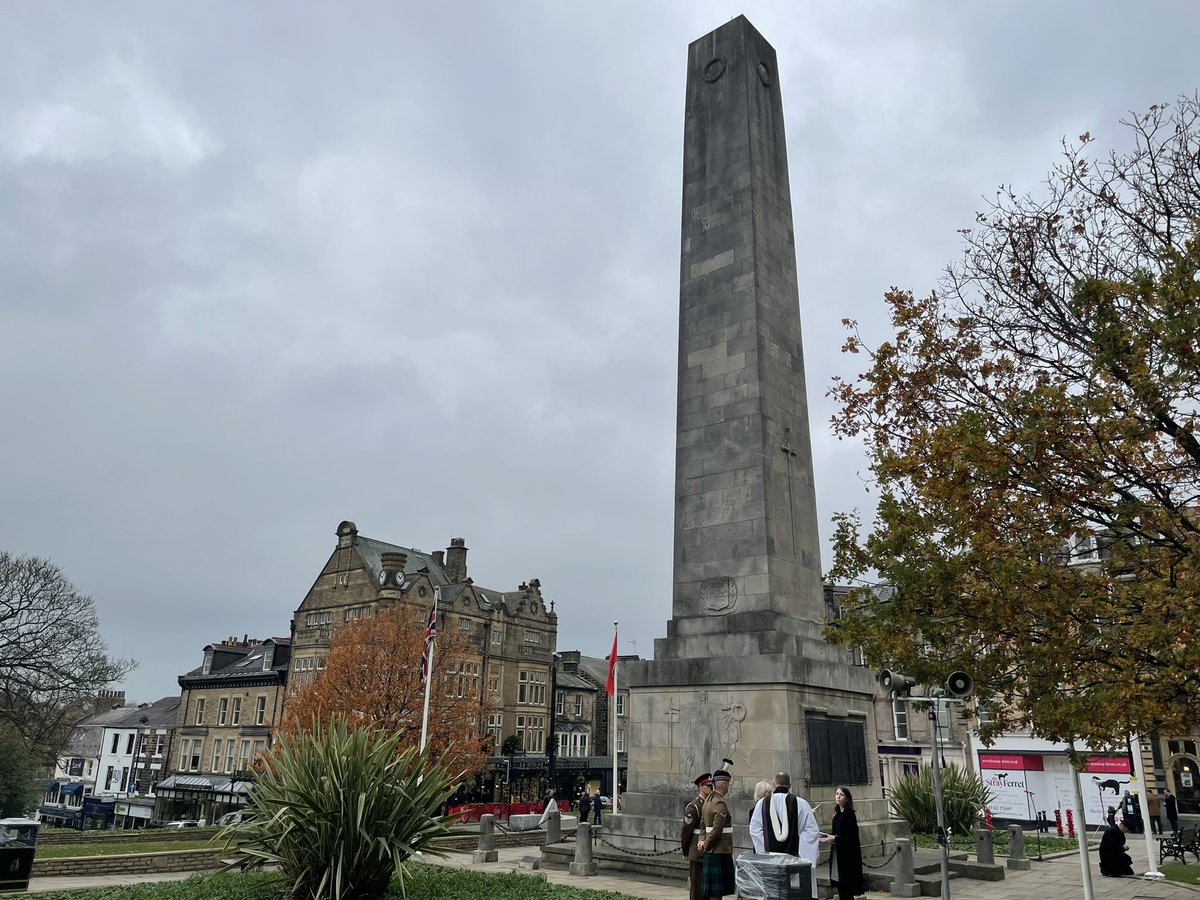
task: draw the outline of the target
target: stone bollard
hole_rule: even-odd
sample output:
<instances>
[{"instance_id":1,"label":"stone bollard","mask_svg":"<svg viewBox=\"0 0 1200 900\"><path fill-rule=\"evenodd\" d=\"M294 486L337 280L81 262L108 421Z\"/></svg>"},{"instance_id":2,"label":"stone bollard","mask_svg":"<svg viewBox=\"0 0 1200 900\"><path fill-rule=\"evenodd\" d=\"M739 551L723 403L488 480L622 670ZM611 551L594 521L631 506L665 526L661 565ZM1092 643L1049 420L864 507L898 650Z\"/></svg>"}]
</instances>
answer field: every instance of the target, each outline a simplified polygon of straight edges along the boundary
<instances>
[{"instance_id":1,"label":"stone bollard","mask_svg":"<svg viewBox=\"0 0 1200 900\"><path fill-rule=\"evenodd\" d=\"M890 888L890 893L895 896L910 897L921 896L921 887L915 881L913 850L911 839L896 839L897 850L893 861L894 867L893 871L894 879Z\"/></svg>"},{"instance_id":2,"label":"stone bollard","mask_svg":"<svg viewBox=\"0 0 1200 900\"><path fill-rule=\"evenodd\" d=\"M1030 861L1026 856L1024 836L1023 831L1020 825L1013 824L1008 826L1009 840L1009 858L1007 864L1008 869L1015 870L1028 870L1032 867Z\"/></svg>"},{"instance_id":3,"label":"stone bollard","mask_svg":"<svg viewBox=\"0 0 1200 900\"><path fill-rule=\"evenodd\" d=\"M982 828L976 830L977 842L977 862L981 864L995 864L994 854L993 833L991 829Z\"/></svg>"},{"instance_id":4,"label":"stone bollard","mask_svg":"<svg viewBox=\"0 0 1200 900\"><path fill-rule=\"evenodd\" d=\"M575 852L574 861L569 864L568 869L570 875L591 876L597 874L598 866L593 860L592 847L591 826L587 823L581 821L577 828L575 838Z\"/></svg>"},{"instance_id":5,"label":"stone bollard","mask_svg":"<svg viewBox=\"0 0 1200 900\"><path fill-rule=\"evenodd\" d=\"M545 828L546 833L545 840L545 844L550 844L557 843L561 838L561 823L562 817L560 811L554 810L546 817Z\"/></svg>"},{"instance_id":6,"label":"stone bollard","mask_svg":"<svg viewBox=\"0 0 1200 900\"><path fill-rule=\"evenodd\" d=\"M495 841L494 817L491 813L480 816L480 832L478 848L472 854L473 863L497 862L498 858Z\"/></svg>"}]
</instances>

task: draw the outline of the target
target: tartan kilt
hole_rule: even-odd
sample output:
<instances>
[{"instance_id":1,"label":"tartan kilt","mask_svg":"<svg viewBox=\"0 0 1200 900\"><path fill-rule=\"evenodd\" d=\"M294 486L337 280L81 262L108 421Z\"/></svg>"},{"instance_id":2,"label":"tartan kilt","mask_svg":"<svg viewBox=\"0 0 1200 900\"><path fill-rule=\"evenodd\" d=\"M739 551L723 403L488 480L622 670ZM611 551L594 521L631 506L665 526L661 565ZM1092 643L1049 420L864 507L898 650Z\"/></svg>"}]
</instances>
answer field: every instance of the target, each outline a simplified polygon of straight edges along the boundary
<instances>
[{"instance_id":1,"label":"tartan kilt","mask_svg":"<svg viewBox=\"0 0 1200 900\"><path fill-rule=\"evenodd\" d=\"M702 876L700 886L700 897L725 896L736 892L734 864L732 854L709 852L704 854Z\"/></svg>"}]
</instances>

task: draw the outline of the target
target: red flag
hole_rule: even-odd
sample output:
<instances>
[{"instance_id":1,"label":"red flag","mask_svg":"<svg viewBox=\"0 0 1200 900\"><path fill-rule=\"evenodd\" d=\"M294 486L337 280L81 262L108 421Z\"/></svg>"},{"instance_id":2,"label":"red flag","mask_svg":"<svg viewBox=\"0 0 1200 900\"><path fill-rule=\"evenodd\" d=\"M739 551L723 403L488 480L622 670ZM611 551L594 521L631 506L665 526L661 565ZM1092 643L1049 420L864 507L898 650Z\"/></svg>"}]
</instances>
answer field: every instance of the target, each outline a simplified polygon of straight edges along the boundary
<instances>
[{"instance_id":1,"label":"red flag","mask_svg":"<svg viewBox=\"0 0 1200 900\"><path fill-rule=\"evenodd\" d=\"M420 677L420 683L424 683L428 675L429 663L429 659L436 632L436 624L437 608L436 603L432 608L425 633L423 651L421 660Z\"/></svg>"},{"instance_id":2,"label":"red flag","mask_svg":"<svg viewBox=\"0 0 1200 900\"><path fill-rule=\"evenodd\" d=\"M617 635L614 631L614 639L611 653L609 657L609 666L606 687L606 691L609 696L615 694L615 673L617 661Z\"/></svg>"}]
</instances>

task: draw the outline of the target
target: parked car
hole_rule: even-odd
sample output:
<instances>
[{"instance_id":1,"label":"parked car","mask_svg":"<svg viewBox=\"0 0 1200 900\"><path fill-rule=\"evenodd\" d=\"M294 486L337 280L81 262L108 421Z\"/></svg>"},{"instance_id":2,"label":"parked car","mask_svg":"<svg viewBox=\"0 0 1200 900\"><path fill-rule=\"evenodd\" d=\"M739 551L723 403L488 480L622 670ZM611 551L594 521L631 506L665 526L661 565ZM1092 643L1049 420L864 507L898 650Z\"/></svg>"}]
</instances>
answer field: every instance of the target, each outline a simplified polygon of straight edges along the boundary
<instances>
[{"instance_id":1,"label":"parked car","mask_svg":"<svg viewBox=\"0 0 1200 900\"><path fill-rule=\"evenodd\" d=\"M174 820L166 823L163 827L167 828L176 829L199 827L199 820Z\"/></svg>"},{"instance_id":2,"label":"parked car","mask_svg":"<svg viewBox=\"0 0 1200 900\"><path fill-rule=\"evenodd\" d=\"M217 820L216 825L223 826L238 824L249 821L255 817L253 812L239 810L230 812L223 815Z\"/></svg>"},{"instance_id":3,"label":"parked car","mask_svg":"<svg viewBox=\"0 0 1200 900\"><path fill-rule=\"evenodd\" d=\"M611 807L611 797L601 795L599 799L602 809Z\"/></svg>"}]
</instances>

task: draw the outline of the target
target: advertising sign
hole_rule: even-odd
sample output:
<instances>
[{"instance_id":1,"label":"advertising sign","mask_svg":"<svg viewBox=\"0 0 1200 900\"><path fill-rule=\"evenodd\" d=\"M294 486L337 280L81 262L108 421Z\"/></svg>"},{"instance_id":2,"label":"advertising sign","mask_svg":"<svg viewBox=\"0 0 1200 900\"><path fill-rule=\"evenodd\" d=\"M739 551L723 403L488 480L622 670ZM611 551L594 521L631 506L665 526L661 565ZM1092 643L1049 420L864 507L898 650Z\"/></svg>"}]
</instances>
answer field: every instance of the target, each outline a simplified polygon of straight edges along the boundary
<instances>
[{"instance_id":1,"label":"advertising sign","mask_svg":"<svg viewBox=\"0 0 1200 900\"><path fill-rule=\"evenodd\" d=\"M1016 754L1010 753L979 753L979 769L1039 771L1043 771L1043 758L1039 755Z\"/></svg>"},{"instance_id":2,"label":"advertising sign","mask_svg":"<svg viewBox=\"0 0 1200 900\"><path fill-rule=\"evenodd\" d=\"M1031 818L1027 796L1027 777L1024 771L1003 771L983 770L980 774L992 797L988 806L993 816L998 817L1023 820Z\"/></svg>"},{"instance_id":3,"label":"advertising sign","mask_svg":"<svg viewBox=\"0 0 1200 900\"><path fill-rule=\"evenodd\" d=\"M1100 826L1106 823L1108 807L1116 807L1119 816L1121 801L1126 791L1141 794L1137 781L1130 773L1131 765L1129 757L1089 757L1079 777L1080 786L1084 801L1087 825Z\"/></svg>"},{"instance_id":4,"label":"advertising sign","mask_svg":"<svg viewBox=\"0 0 1200 900\"><path fill-rule=\"evenodd\" d=\"M1087 759L1084 770L1093 773L1109 773L1128 774L1132 771L1130 759L1126 756L1114 757L1094 756Z\"/></svg>"}]
</instances>

